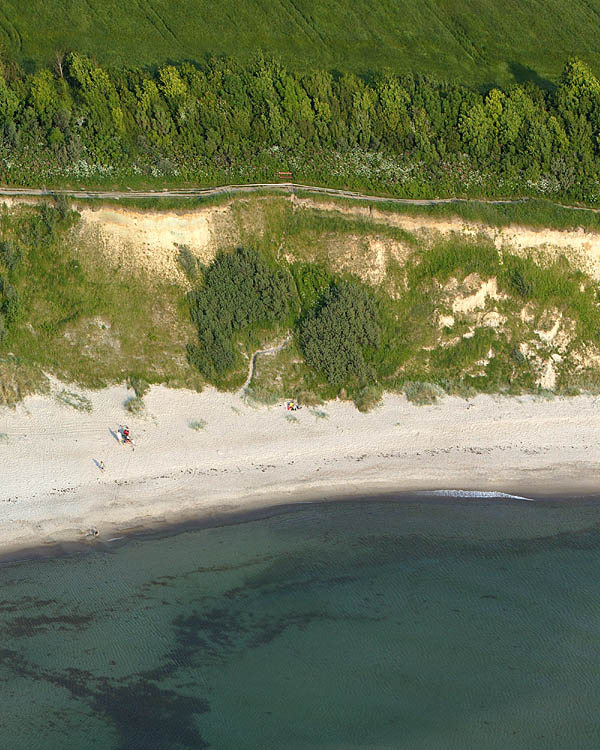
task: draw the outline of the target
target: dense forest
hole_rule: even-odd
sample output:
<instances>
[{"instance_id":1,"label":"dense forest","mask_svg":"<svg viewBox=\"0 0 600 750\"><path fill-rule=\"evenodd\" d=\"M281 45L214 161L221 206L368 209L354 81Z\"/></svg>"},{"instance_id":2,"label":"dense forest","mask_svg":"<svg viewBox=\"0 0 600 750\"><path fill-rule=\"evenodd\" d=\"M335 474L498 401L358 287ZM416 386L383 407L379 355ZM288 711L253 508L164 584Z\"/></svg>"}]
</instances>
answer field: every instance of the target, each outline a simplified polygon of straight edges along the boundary
<instances>
[{"instance_id":1,"label":"dense forest","mask_svg":"<svg viewBox=\"0 0 600 750\"><path fill-rule=\"evenodd\" d=\"M600 200L600 83L591 70L580 61L569 61L554 92L528 83L482 94L468 88L411 75L381 74L367 81L351 73L336 75L324 70L293 74L276 61L259 58L247 65L217 58L200 67L189 64L162 67L155 71L135 69L103 69L81 54L71 53L57 60L56 68L25 74L16 63L4 60L0 77L0 180L13 184L134 184L160 182L204 184L272 180L278 171L292 171L294 180L366 188L402 195L536 195L559 196L593 204Z\"/></svg>"}]
</instances>

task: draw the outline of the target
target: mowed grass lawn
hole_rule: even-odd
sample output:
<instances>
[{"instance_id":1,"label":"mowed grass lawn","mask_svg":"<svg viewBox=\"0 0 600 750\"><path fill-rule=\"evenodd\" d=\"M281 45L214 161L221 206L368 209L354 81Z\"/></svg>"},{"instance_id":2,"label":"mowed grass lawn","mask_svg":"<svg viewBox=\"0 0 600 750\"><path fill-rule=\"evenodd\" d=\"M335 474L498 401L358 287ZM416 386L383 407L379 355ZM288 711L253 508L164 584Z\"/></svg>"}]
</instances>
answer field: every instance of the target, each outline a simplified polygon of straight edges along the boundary
<instances>
[{"instance_id":1,"label":"mowed grass lawn","mask_svg":"<svg viewBox=\"0 0 600 750\"><path fill-rule=\"evenodd\" d=\"M425 73L477 86L529 80L548 86L555 81L568 56L576 55L600 70L600 0L445 0L217 0L28 0L3 0L0 10L0 44L28 69L51 62L57 50L75 49L93 55L100 62L113 65L154 65L169 61L200 60L207 54L225 54L248 60L259 50L276 55L292 69L324 68L365 73L389 69Z\"/></svg>"}]
</instances>

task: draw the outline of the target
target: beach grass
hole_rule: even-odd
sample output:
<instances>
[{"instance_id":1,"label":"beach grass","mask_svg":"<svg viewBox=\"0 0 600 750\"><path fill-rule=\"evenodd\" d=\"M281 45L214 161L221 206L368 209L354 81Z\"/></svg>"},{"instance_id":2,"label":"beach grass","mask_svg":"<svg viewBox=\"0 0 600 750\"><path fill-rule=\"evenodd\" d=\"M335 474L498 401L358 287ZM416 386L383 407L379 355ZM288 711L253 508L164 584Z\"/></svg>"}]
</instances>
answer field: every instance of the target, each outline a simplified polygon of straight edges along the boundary
<instances>
[{"instance_id":1,"label":"beach grass","mask_svg":"<svg viewBox=\"0 0 600 750\"><path fill-rule=\"evenodd\" d=\"M137 396L132 396L125 400L124 405L126 411L130 414L136 416L140 416L144 415L146 408L143 399Z\"/></svg>"},{"instance_id":2,"label":"beach grass","mask_svg":"<svg viewBox=\"0 0 600 750\"><path fill-rule=\"evenodd\" d=\"M63 389L55 395L56 400L78 411L87 412L92 412L92 404L89 398L84 395L65 389Z\"/></svg>"},{"instance_id":3,"label":"beach grass","mask_svg":"<svg viewBox=\"0 0 600 750\"><path fill-rule=\"evenodd\" d=\"M429 405L434 404L445 395L445 391L438 385L434 383L422 382L408 382L405 386L404 392L408 401L417 405Z\"/></svg>"}]
</instances>

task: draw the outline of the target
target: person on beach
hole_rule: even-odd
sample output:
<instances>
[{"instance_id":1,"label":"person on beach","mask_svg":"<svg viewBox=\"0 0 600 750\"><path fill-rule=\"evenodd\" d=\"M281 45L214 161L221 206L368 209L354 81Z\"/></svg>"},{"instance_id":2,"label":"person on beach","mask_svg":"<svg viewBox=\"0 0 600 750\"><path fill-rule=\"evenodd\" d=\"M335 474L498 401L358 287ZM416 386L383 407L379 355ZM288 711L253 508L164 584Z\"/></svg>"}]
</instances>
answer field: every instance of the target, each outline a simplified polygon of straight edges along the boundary
<instances>
[{"instance_id":1,"label":"person on beach","mask_svg":"<svg viewBox=\"0 0 600 750\"><path fill-rule=\"evenodd\" d=\"M105 470L105 465L103 461L100 461L99 463L99 467L102 472L106 471Z\"/></svg>"}]
</instances>

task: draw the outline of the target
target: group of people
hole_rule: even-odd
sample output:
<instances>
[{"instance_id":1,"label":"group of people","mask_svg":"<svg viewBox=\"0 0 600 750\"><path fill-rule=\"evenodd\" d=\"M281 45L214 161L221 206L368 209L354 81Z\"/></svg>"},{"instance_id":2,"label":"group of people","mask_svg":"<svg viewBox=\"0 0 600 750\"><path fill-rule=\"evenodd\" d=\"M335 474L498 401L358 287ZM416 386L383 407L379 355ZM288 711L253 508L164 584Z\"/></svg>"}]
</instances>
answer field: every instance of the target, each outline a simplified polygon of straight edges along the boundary
<instances>
[{"instance_id":1,"label":"group of people","mask_svg":"<svg viewBox=\"0 0 600 750\"><path fill-rule=\"evenodd\" d=\"M116 436L120 444L124 445L129 444L133 449L133 443L130 431L128 426L119 425ZM105 471L105 466L104 461L94 459L96 464L102 473L106 472Z\"/></svg>"},{"instance_id":2,"label":"group of people","mask_svg":"<svg viewBox=\"0 0 600 750\"><path fill-rule=\"evenodd\" d=\"M121 444L128 444L133 445L130 433L129 428L126 426L119 425L118 432L117 430Z\"/></svg>"},{"instance_id":3,"label":"group of people","mask_svg":"<svg viewBox=\"0 0 600 750\"><path fill-rule=\"evenodd\" d=\"M300 409L301 408L297 401L293 400L289 400L285 401L286 411L296 411Z\"/></svg>"}]
</instances>

